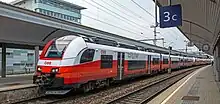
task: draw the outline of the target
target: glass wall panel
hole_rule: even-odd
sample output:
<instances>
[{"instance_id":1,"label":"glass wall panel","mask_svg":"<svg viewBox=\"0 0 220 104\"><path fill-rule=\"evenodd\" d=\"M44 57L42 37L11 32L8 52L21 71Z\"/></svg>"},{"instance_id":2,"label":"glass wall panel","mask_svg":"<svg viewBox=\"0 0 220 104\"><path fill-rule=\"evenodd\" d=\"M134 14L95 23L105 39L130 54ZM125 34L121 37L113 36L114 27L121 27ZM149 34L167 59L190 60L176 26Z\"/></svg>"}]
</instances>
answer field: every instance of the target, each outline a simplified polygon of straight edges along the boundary
<instances>
[{"instance_id":1,"label":"glass wall panel","mask_svg":"<svg viewBox=\"0 0 220 104\"><path fill-rule=\"evenodd\" d=\"M43 4L55 7L63 9L74 12L79 13L80 13L80 10L79 10L75 8L70 4L59 2L52 0L35 0L35 3L43 3Z\"/></svg>"},{"instance_id":2,"label":"glass wall panel","mask_svg":"<svg viewBox=\"0 0 220 104\"><path fill-rule=\"evenodd\" d=\"M6 51L6 74L10 75L13 74L20 74L29 73L33 73L35 69L35 59L34 50L20 49L7 48Z\"/></svg>"}]
</instances>

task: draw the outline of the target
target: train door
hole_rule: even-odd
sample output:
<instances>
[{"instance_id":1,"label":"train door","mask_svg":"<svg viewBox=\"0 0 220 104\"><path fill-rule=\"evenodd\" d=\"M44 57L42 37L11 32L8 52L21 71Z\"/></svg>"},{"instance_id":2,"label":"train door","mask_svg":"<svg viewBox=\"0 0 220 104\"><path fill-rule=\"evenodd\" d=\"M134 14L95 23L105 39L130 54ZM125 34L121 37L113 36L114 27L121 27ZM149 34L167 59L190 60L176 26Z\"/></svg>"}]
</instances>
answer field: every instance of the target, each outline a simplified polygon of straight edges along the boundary
<instances>
[{"instance_id":1,"label":"train door","mask_svg":"<svg viewBox=\"0 0 220 104\"><path fill-rule=\"evenodd\" d=\"M124 72L124 63L125 53L119 52L118 53L117 60L117 64L118 68L117 69L117 79L121 80L123 78Z\"/></svg>"},{"instance_id":2,"label":"train door","mask_svg":"<svg viewBox=\"0 0 220 104\"><path fill-rule=\"evenodd\" d=\"M148 55L148 60L147 58L148 64L148 74L151 74L151 55Z\"/></svg>"}]
</instances>

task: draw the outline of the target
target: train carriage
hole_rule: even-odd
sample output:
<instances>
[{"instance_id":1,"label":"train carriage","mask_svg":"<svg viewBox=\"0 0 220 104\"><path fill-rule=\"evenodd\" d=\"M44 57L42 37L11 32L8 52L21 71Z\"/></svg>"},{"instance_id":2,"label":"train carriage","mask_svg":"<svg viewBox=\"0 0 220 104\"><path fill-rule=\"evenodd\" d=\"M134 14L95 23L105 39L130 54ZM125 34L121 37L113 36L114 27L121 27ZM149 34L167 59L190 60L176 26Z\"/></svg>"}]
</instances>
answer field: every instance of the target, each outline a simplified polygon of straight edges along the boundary
<instances>
[{"instance_id":1,"label":"train carriage","mask_svg":"<svg viewBox=\"0 0 220 104\"><path fill-rule=\"evenodd\" d=\"M180 61L183 56L175 56L171 55L171 60L169 60L169 56L164 54L157 53L147 52L143 49L142 50L138 49L134 46L130 46L123 43L117 44L108 40L94 40L86 38L71 35L52 40L46 44L40 56L38 64L37 69L33 78L34 83L38 84L41 86L46 87L47 94L64 94L74 89L81 88L85 91L91 90L99 86L107 86L113 81L118 80L122 80L126 78L136 77L143 75L153 74L166 71L169 67L169 63L171 63L171 68L178 68L181 66L192 66L194 62L192 58L186 57Z\"/></svg>"},{"instance_id":2,"label":"train carriage","mask_svg":"<svg viewBox=\"0 0 220 104\"><path fill-rule=\"evenodd\" d=\"M179 66L180 68L184 68L184 56L179 56Z\"/></svg>"},{"instance_id":3,"label":"train carriage","mask_svg":"<svg viewBox=\"0 0 220 104\"><path fill-rule=\"evenodd\" d=\"M148 57L152 58L151 59L150 63L151 62L150 66L151 65L150 67L151 71L151 73L154 73L152 74L157 73L160 71L161 67L160 64L161 66L161 58L160 54L154 53Z\"/></svg>"},{"instance_id":4,"label":"train carriage","mask_svg":"<svg viewBox=\"0 0 220 104\"><path fill-rule=\"evenodd\" d=\"M179 64L180 60L179 61L179 56L170 55L172 56L170 56L171 58L171 67L172 69L176 69L179 68Z\"/></svg>"},{"instance_id":5,"label":"train carriage","mask_svg":"<svg viewBox=\"0 0 220 104\"><path fill-rule=\"evenodd\" d=\"M169 59L169 55L166 55L162 54L162 57L161 55L162 58L161 59L162 63L161 61L162 68L161 66L162 71L167 71L165 70L169 69L170 65L169 67L170 60Z\"/></svg>"}]
</instances>

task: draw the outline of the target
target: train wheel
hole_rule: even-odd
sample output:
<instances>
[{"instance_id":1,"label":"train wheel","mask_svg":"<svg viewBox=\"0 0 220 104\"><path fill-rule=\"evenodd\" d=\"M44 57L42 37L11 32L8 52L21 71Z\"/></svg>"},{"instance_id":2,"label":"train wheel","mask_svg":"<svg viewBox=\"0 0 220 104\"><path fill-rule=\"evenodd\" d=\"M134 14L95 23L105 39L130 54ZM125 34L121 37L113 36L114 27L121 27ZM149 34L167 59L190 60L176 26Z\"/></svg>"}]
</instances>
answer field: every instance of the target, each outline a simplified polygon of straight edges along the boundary
<instances>
[{"instance_id":1,"label":"train wheel","mask_svg":"<svg viewBox=\"0 0 220 104\"><path fill-rule=\"evenodd\" d=\"M91 82L89 82L87 83L82 85L82 89L84 93L88 92L94 89L95 89L95 83Z\"/></svg>"},{"instance_id":2,"label":"train wheel","mask_svg":"<svg viewBox=\"0 0 220 104\"><path fill-rule=\"evenodd\" d=\"M93 90L95 89L95 82L89 82L90 84L90 89Z\"/></svg>"},{"instance_id":3,"label":"train wheel","mask_svg":"<svg viewBox=\"0 0 220 104\"><path fill-rule=\"evenodd\" d=\"M106 84L105 85L106 87L110 86L110 79L106 79Z\"/></svg>"},{"instance_id":4,"label":"train wheel","mask_svg":"<svg viewBox=\"0 0 220 104\"><path fill-rule=\"evenodd\" d=\"M85 93L90 91L89 86L89 84L87 83L85 84L83 84L82 87L83 92Z\"/></svg>"}]
</instances>

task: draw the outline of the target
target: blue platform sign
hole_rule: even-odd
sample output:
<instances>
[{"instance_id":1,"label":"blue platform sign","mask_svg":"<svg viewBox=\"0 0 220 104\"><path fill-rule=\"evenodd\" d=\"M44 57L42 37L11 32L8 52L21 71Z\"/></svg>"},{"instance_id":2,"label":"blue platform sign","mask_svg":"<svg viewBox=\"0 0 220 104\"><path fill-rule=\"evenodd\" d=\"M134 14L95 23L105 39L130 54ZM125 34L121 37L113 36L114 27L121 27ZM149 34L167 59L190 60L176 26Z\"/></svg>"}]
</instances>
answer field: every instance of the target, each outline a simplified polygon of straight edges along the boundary
<instances>
[{"instance_id":1,"label":"blue platform sign","mask_svg":"<svg viewBox=\"0 0 220 104\"><path fill-rule=\"evenodd\" d=\"M183 25L182 24L182 9L180 4L176 5L168 6L160 7L159 11L160 9L160 27L163 28L174 27Z\"/></svg>"}]
</instances>

